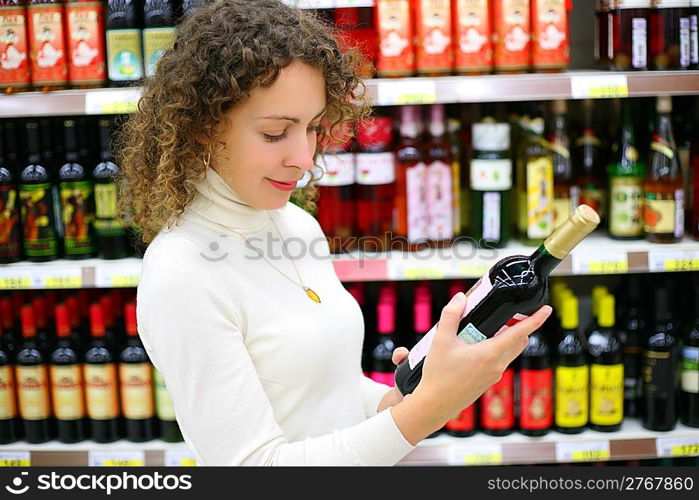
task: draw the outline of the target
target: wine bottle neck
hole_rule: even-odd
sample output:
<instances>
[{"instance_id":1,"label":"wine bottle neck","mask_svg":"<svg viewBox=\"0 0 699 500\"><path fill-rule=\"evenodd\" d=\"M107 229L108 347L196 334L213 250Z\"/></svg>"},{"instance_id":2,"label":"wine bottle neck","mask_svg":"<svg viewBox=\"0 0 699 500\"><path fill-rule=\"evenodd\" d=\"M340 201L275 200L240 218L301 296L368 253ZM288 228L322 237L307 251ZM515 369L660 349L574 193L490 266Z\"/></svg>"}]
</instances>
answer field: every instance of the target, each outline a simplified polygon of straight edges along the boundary
<instances>
[{"instance_id":1,"label":"wine bottle neck","mask_svg":"<svg viewBox=\"0 0 699 500\"><path fill-rule=\"evenodd\" d=\"M533 267L537 274L547 278L552 270L561 262L561 260L553 256L542 243L530 257Z\"/></svg>"}]
</instances>

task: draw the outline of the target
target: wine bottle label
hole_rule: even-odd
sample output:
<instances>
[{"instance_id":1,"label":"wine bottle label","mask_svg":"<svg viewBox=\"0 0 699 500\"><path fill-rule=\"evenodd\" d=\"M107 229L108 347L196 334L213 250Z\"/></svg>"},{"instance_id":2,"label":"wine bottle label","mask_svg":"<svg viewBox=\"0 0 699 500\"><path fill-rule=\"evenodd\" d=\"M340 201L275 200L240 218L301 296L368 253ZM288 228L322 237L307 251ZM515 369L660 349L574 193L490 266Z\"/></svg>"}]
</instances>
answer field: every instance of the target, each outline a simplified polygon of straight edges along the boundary
<instances>
[{"instance_id":1,"label":"wine bottle label","mask_svg":"<svg viewBox=\"0 0 699 500\"><path fill-rule=\"evenodd\" d=\"M567 4L569 0L531 0L532 64L535 68L559 68L567 66L569 61L568 14Z\"/></svg>"},{"instance_id":2,"label":"wine bottle label","mask_svg":"<svg viewBox=\"0 0 699 500\"><path fill-rule=\"evenodd\" d=\"M21 201L21 214L23 225L24 249L27 257L37 257L55 255L57 251L57 240L52 189L49 183L32 185L21 185L19 194Z\"/></svg>"},{"instance_id":3,"label":"wine bottle label","mask_svg":"<svg viewBox=\"0 0 699 500\"><path fill-rule=\"evenodd\" d=\"M698 18L697 14L691 14L689 20L690 18L690 64L694 65L699 64L699 25Z\"/></svg>"},{"instance_id":4,"label":"wine bottle label","mask_svg":"<svg viewBox=\"0 0 699 500\"><path fill-rule=\"evenodd\" d=\"M677 364L670 352L661 352L645 350L643 354L643 392L645 396L653 396L659 398L666 398L670 397L670 393L674 391L676 386L676 372Z\"/></svg>"},{"instance_id":5,"label":"wine bottle label","mask_svg":"<svg viewBox=\"0 0 699 500\"><path fill-rule=\"evenodd\" d=\"M623 419L624 371L623 364L608 365L592 364L590 370L590 421L592 424L605 426L617 425L621 423Z\"/></svg>"},{"instance_id":6,"label":"wine bottle label","mask_svg":"<svg viewBox=\"0 0 699 500\"><path fill-rule=\"evenodd\" d=\"M388 386L393 387L395 386L394 372L381 372L372 371L370 374L370 378L375 381Z\"/></svg>"},{"instance_id":7,"label":"wine bottle label","mask_svg":"<svg viewBox=\"0 0 699 500\"><path fill-rule=\"evenodd\" d=\"M470 175L471 189L479 191L505 191L511 189L512 185L512 163L510 159L497 159L493 160L471 159L471 173Z\"/></svg>"},{"instance_id":8,"label":"wine bottle label","mask_svg":"<svg viewBox=\"0 0 699 500\"><path fill-rule=\"evenodd\" d=\"M155 395L156 411L158 419L168 421L176 421L176 415L174 405L171 397L168 392L163 378L159 371L153 368L153 375L155 387Z\"/></svg>"},{"instance_id":9,"label":"wine bottle label","mask_svg":"<svg viewBox=\"0 0 699 500\"><path fill-rule=\"evenodd\" d=\"M105 58L103 8L101 2L69 2L65 4L69 57L69 78L71 83L76 84L102 83L106 76L106 62Z\"/></svg>"},{"instance_id":10,"label":"wine bottle label","mask_svg":"<svg viewBox=\"0 0 699 500\"><path fill-rule=\"evenodd\" d=\"M151 418L155 415L154 406L154 389L152 373L153 369L151 363L120 363L119 367L120 391L121 395L122 411L125 418L130 419L144 419Z\"/></svg>"},{"instance_id":11,"label":"wine bottle label","mask_svg":"<svg viewBox=\"0 0 699 500\"><path fill-rule=\"evenodd\" d=\"M379 44L377 58L377 70L380 76L402 76L411 74L415 68L415 56L413 42L414 36L410 0L378 0L376 6Z\"/></svg>"},{"instance_id":12,"label":"wine bottle label","mask_svg":"<svg viewBox=\"0 0 699 500\"><path fill-rule=\"evenodd\" d=\"M501 238L501 212L502 208L500 192L487 192L483 194L483 208L482 231L483 239L487 241L498 242Z\"/></svg>"},{"instance_id":13,"label":"wine bottle label","mask_svg":"<svg viewBox=\"0 0 699 500\"><path fill-rule=\"evenodd\" d=\"M461 411L457 417L448 421L445 425L446 429L454 431L470 431L475 429L475 412L474 405L472 404L465 409Z\"/></svg>"},{"instance_id":14,"label":"wine bottle label","mask_svg":"<svg viewBox=\"0 0 699 500\"><path fill-rule=\"evenodd\" d=\"M32 3L27 7L29 18L28 28L30 49L31 73L31 80L36 85L59 85L67 83L68 75L66 44L64 34L63 11L63 5L59 3L41 4Z\"/></svg>"},{"instance_id":15,"label":"wine bottle label","mask_svg":"<svg viewBox=\"0 0 699 500\"><path fill-rule=\"evenodd\" d=\"M95 220L94 224L97 235L104 238L108 237L123 236L125 233L123 225L116 219L117 213L117 185L114 183L100 183L94 185L95 209Z\"/></svg>"},{"instance_id":16,"label":"wine bottle label","mask_svg":"<svg viewBox=\"0 0 699 500\"><path fill-rule=\"evenodd\" d=\"M84 368L86 391L87 409L89 418L97 420L105 420L117 418L119 414L118 393L116 371L116 366L112 363L106 364L86 364Z\"/></svg>"},{"instance_id":17,"label":"wine bottle label","mask_svg":"<svg viewBox=\"0 0 699 500\"><path fill-rule=\"evenodd\" d=\"M612 177L610 181L610 204L609 231L612 236L631 237L641 236L644 230L643 213L643 191L642 178L626 177Z\"/></svg>"},{"instance_id":18,"label":"wine bottle label","mask_svg":"<svg viewBox=\"0 0 699 500\"><path fill-rule=\"evenodd\" d=\"M50 366L50 374L54 416L60 420L73 420L85 418L85 406L83 398L83 385L82 368L80 364L65 366Z\"/></svg>"},{"instance_id":19,"label":"wine bottle label","mask_svg":"<svg viewBox=\"0 0 699 500\"><path fill-rule=\"evenodd\" d=\"M555 422L558 427L569 428L581 427L587 425L588 420L589 380L589 367L587 365L578 367L558 366L555 372L555 385L556 389L555 404Z\"/></svg>"},{"instance_id":20,"label":"wine bottle label","mask_svg":"<svg viewBox=\"0 0 699 500\"><path fill-rule=\"evenodd\" d=\"M683 391L696 394L699 393L699 347L684 346L682 350L681 379L681 387Z\"/></svg>"},{"instance_id":21,"label":"wine bottle label","mask_svg":"<svg viewBox=\"0 0 699 500\"><path fill-rule=\"evenodd\" d=\"M382 153L359 153L356 155L357 183L363 185L381 185L395 183L395 155L391 152L384 152Z\"/></svg>"},{"instance_id":22,"label":"wine bottle label","mask_svg":"<svg viewBox=\"0 0 699 500\"><path fill-rule=\"evenodd\" d=\"M493 3L493 22L494 66L499 69L508 69L519 70L528 68L530 60L530 41L531 33L529 0L502 0Z\"/></svg>"},{"instance_id":23,"label":"wine bottle label","mask_svg":"<svg viewBox=\"0 0 699 500\"><path fill-rule=\"evenodd\" d=\"M406 169L406 184L408 231L408 240L411 242L418 242L427 240L429 235L429 216L427 204L427 187L426 178L427 170L425 164L421 162L414 166Z\"/></svg>"},{"instance_id":24,"label":"wine bottle label","mask_svg":"<svg viewBox=\"0 0 699 500\"><path fill-rule=\"evenodd\" d=\"M0 88L13 87L27 87L30 81L29 66L28 42L26 34L26 19L24 7L18 6L0 7Z\"/></svg>"},{"instance_id":25,"label":"wine bottle label","mask_svg":"<svg viewBox=\"0 0 699 500\"><path fill-rule=\"evenodd\" d=\"M549 428L553 422L553 372L551 368L533 370L527 369L520 370L520 424L521 428L531 430L539 430Z\"/></svg>"},{"instance_id":26,"label":"wine bottle label","mask_svg":"<svg viewBox=\"0 0 699 500\"><path fill-rule=\"evenodd\" d=\"M481 420L481 425L484 429L493 430L500 430L512 428L514 424L514 373L513 369L506 369L499 382L487 389L480 398Z\"/></svg>"},{"instance_id":27,"label":"wine bottle label","mask_svg":"<svg viewBox=\"0 0 699 500\"><path fill-rule=\"evenodd\" d=\"M492 39L490 12L488 0L454 0L455 50L455 69L461 72L489 70L492 66L492 50L491 37Z\"/></svg>"},{"instance_id":28,"label":"wine bottle label","mask_svg":"<svg viewBox=\"0 0 699 500\"><path fill-rule=\"evenodd\" d=\"M17 387L20 412L21 418L28 420L41 420L49 418L51 415L48 378L46 365L22 366L17 365L16 369Z\"/></svg>"},{"instance_id":29,"label":"wine bottle label","mask_svg":"<svg viewBox=\"0 0 699 500\"><path fill-rule=\"evenodd\" d=\"M15 400L15 392L13 372L12 366L8 365L0 366L0 420L11 419L17 417L17 410Z\"/></svg>"},{"instance_id":30,"label":"wine bottle label","mask_svg":"<svg viewBox=\"0 0 699 500\"><path fill-rule=\"evenodd\" d=\"M0 208L3 208L0 212L0 258L15 258L20 256L21 252L21 238L20 215L19 204L17 200L17 193L13 186L6 185L0 187Z\"/></svg>"},{"instance_id":31,"label":"wine bottle label","mask_svg":"<svg viewBox=\"0 0 699 500\"><path fill-rule=\"evenodd\" d=\"M571 202L570 198L566 196L567 197L554 197L554 229L558 227L564 223L568 218L572 212L571 209Z\"/></svg>"},{"instance_id":32,"label":"wine bottle label","mask_svg":"<svg viewBox=\"0 0 699 500\"><path fill-rule=\"evenodd\" d=\"M528 238L537 239L548 237L553 229L553 165L550 157L542 157L528 163L526 167L526 219L526 233Z\"/></svg>"},{"instance_id":33,"label":"wine bottle label","mask_svg":"<svg viewBox=\"0 0 699 500\"><path fill-rule=\"evenodd\" d=\"M644 18L632 18L632 67L636 69L645 69L647 66L647 51L648 39L647 20Z\"/></svg>"},{"instance_id":34,"label":"wine bottle label","mask_svg":"<svg viewBox=\"0 0 699 500\"><path fill-rule=\"evenodd\" d=\"M468 323L461 332L459 332L457 336L467 343L470 344L474 344L482 341L486 339L487 337L475 327L472 323Z\"/></svg>"},{"instance_id":35,"label":"wine bottle label","mask_svg":"<svg viewBox=\"0 0 699 500\"><path fill-rule=\"evenodd\" d=\"M157 65L165 51L169 49L173 46L175 38L175 27L159 27L157 28L147 28L143 30L143 40L145 68L146 77L151 77L155 75Z\"/></svg>"},{"instance_id":36,"label":"wine bottle label","mask_svg":"<svg viewBox=\"0 0 699 500\"><path fill-rule=\"evenodd\" d=\"M659 199L655 193L649 192L646 195L644 210L644 229L646 233L669 233L674 234L677 208L677 205L674 199Z\"/></svg>"},{"instance_id":37,"label":"wine bottle label","mask_svg":"<svg viewBox=\"0 0 699 500\"><path fill-rule=\"evenodd\" d=\"M690 20L687 16L680 18L680 40L679 49L680 47L679 62L680 68L686 68L690 65L691 55L691 31Z\"/></svg>"},{"instance_id":38,"label":"wine bottle label","mask_svg":"<svg viewBox=\"0 0 699 500\"><path fill-rule=\"evenodd\" d=\"M429 217L428 232L428 237L435 241L450 240L453 236L452 176L451 165L440 161L435 161L428 166L426 171L427 185L427 204Z\"/></svg>"},{"instance_id":39,"label":"wine bottle label","mask_svg":"<svg viewBox=\"0 0 699 500\"><path fill-rule=\"evenodd\" d=\"M453 65L452 34L452 28L450 0L416 0L416 38L417 48L416 59L418 72L427 73L450 73Z\"/></svg>"},{"instance_id":40,"label":"wine bottle label","mask_svg":"<svg viewBox=\"0 0 699 500\"><path fill-rule=\"evenodd\" d=\"M110 80L120 82L135 81L143 78L143 70L141 44L141 29L111 29L106 31L106 43L108 67L108 75Z\"/></svg>"},{"instance_id":41,"label":"wine bottle label","mask_svg":"<svg viewBox=\"0 0 699 500\"><path fill-rule=\"evenodd\" d=\"M354 155L349 153L327 153L319 158L320 165L323 171L323 175L317 183L318 186L330 187L351 185L355 183L355 166Z\"/></svg>"},{"instance_id":42,"label":"wine bottle label","mask_svg":"<svg viewBox=\"0 0 699 500\"><path fill-rule=\"evenodd\" d=\"M79 181L75 182L60 182L60 192L64 233L64 247L67 255L82 255L91 254L96 250L95 241L91 229L94 217L93 185L88 181Z\"/></svg>"}]
</instances>

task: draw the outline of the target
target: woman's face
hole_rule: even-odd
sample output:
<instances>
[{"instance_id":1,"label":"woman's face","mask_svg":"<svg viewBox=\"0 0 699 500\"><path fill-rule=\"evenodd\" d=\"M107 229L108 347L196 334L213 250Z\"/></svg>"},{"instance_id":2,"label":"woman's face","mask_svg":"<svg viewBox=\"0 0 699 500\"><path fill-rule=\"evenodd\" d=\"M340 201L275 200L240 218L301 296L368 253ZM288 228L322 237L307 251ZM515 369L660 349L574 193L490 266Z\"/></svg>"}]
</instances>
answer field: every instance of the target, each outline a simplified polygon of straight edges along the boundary
<instances>
[{"instance_id":1,"label":"woman's face","mask_svg":"<svg viewBox=\"0 0 699 500\"><path fill-rule=\"evenodd\" d=\"M267 88L256 87L250 93L250 97L230 110L227 115L228 120L217 130L217 139L225 144L225 148L216 158L212 158L212 166L228 185L248 204L256 208L268 210L281 208L287 203L293 190L305 171L313 168L316 143L316 132L326 105L325 81L321 71L302 63L294 63L281 71L277 80Z\"/></svg>"}]
</instances>

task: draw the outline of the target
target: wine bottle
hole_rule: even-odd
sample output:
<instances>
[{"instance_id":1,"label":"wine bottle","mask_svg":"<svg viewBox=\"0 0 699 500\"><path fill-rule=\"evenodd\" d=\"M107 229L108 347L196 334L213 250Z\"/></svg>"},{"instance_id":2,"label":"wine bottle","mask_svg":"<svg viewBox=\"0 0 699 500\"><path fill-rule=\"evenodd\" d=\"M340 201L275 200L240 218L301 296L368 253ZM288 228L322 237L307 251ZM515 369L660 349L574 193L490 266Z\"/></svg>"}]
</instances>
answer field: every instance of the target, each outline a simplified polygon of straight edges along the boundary
<instances>
[{"instance_id":1,"label":"wine bottle","mask_svg":"<svg viewBox=\"0 0 699 500\"><path fill-rule=\"evenodd\" d=\"M628 279L628 284L624 289L626 296L626 302L625 313L621 322L620 339L623 345L624 359L624 415L631 417L640 417L641 391L641 385L642 346L648 333L643 294L642 281L638 275L630 275Z\"/></svg>"},{"instance_id":2,"label":"wine bottle","mask_svg":"<svg viewBox=\"0 0 699 500\"><path fill-rule=\"evenodd\" d=\"M395 340L395 334L396 316L395 312L396 304L393 300L386 298L381 298L377 305L377 325L378 341L371 353L371 367L370 378L378 382L391 386L395 385L393 378L394 366L392 362L392 354L396 347Z\"/></svg>"},{"instance_id":3,"label":"wine bottle","mask_svg":"<svg viewBox=\"0 0 699 500\"><path fill-rule=\"evenodd\" d=\"M18 200L15 171L5 162L3 138L3 129L0 125L0 227L2 230L0 233L0 263L9 263L21 260L22 243L19 201Z\"/></svg>"},{"instance_id":4,"label":"wine bottle","mask_svg":"<svg viewBox=\"0 0 699 500\"><path fill-rule=\"evenodd\" d=\"M433 242L448 243L454 236L453 210L452 165L451 148L446 135L445 109L443 104L434 104L429 107L428 136L424 146L426 165L427 202L429 226L428 236Z\"/></svg>"},{"instance_id":5,"label":"wine bottle","mask_svg":"<svg viewBox=\"0 0 699 500\"><path fill-rule=\"evenodd\" d=\"M16 401L16 389L14 381L14 376L13 357L4 347L4 342L0 342L0 444L6 444L18 441L21 437L21 423L18 417ZM2 329L0 326L0 341L4 341Z\"/></svg>"},{"instance_id":6,"label":"wine bottle","mask_svg":"<svg viewBox=\"0 0 699 500\"><path fill-rule=\"evenodd\" d=\"M579 322L578 299L573 295L566 295L561 300L561 329L559 342L556 346L555 361L555 427L558 432L569 434L575 434L583 432L588 422L589 396L589 366L587 362L586 342L579 330Z\"/></svg>"},{"instance_id":7,"label":"wine bottle","mask_svg":"<svg viewBox=\"0 0 699 500\"><path fill-rule=\"evenodd\" d=\"M147 354L138 336L136 318L136 308L135 303L129 303L124 306L127 338L126 344L119 354L119 373L121 401L123 414L126 426L126 437L129 441L138 442L150 441L156 437L155 423L154 392L152 373L153 369Z\"/></svg>"},{"instance_id":8,"label":"wine bottle","mask_svg":"<svg viewBox=\"0 0 699 500\"><path fill-rule=\"evenodd\" d=\"M106 81L107 73L107 64L104 37L104 8L101 2L78 0L65 0L66 40L68 53L69 79L72 88L91 88L103 86Z\"/></svg>"},{"instance_id":9,"label":"wine bottle","mask_svg":"<svg viewBox=\"0 0 699 500\"><path fill-rule=\"evenodd\" d=\"M478 401L481 429L487 434L495 436L503 436L511 433L515 423L515 363L513 362L503 373L500 381L488 388L481 396Z\"/></svg>"},{"instance_id":10,"label":"wine bottle","mask_svg":"<svg viewBox=\"0 0 699 500\"><path fill-rule=\"evenodd\" d=\"M694 306L693 310L695 316L692 322L684 332L682 349L681 368L680 420L685 425L693 427L699 427L699 274L694 273L692 277Z\"/></svg>"},{"instance_id":11,"label":"wine bottle","mask_svg":"<svg viewBox=\"0 0 699 500\"><path fill-rule=\"evenodd\" d=\"M583 101L584 130L582 134L575 142L572 154L574 168L578 179L577 183L580 187L580 203L587 204L599 213L601 219L605 220L607 216L605 186L605 170L603 145L596 132L593 122L593 102L590 98Z\"/></svg>"},{"instance_id":12,"label":"wine bottle","mask_svg":"<svg viewBox=\"0 0 699 500\"><path fill-rule=\"evenodd\" d=\"M36 329L36 339L38 347L42 352L47 353L53 349L53 342L54 334L52 326L49 324L47 315L45 297L38 295L31 300L32 307L34 314Z\"/></svg>"},{"instance_id":13,"label":"wine bottle","mask_svg":"<svg viewBox=\"0 0 699 500\"><path fill-rule=\"evenodd\" d=\"M519 429L522 434L533 436L542 436L547 434L553 423L553 371L551 365L551 356L550 349L541 330L535 330L529 337L529 344L519 356Z\"/></svg>"},{"instance_id":14,"label":"wine bottle","mask_svg":"<svg viewBox=\"0 0 699 500\"><path fill-rule=\"evenodd\" d=\"M57 425L57 437L59 441L66 443L73 443L83 441L88 436L84 398L84 386L82 365L79 356L72 343L68 310L65 304L60 304L55 307L57 340L55 347L49 356L51 387L53 410Z\"/></svg>"},{"instance_id":15,"label":"wine bottle","mask_svg":"<svg viewBox=\"0 0 699 500\"><path fill-rule=\"evenodd\" d=\"M468 342L473 343L493 336L498 332L522 319L524 315L532 314L545 302L548 292L548 275L572 250L581 241L599 224L599 216L589 207L581 204L567 221L561 226L530 256L513 256L504 258L494 265L467 293L467 304L459 326L459 337ZM437 328L433 327L430 331L410 352L406 359L399 364L396 370L396 384L402 394L410 394L417 386L421 378L424 360Z\"/></svg>"},{"instance_id":16,"label":"wine bottle","mask_svg":"<svg viewBox=\"0 0 699 500\"><path fill-rule=\"evenodd\" d=\"M605 294L599 300L599 307L598 326L590 335L588 339L588 349L591 366L590 371L590 427L598 431L611 432L619 430L624 417L624 371L622 346L615 325L615 301L613 295Z\"/></svg>"},{"instance_id":17,"label":"wine bottle","mask_svg":"<svg viewBox=\"0 0 699 500\"><path fill-rule=\"evenodd\" d=\"M566 115L567 111L567 103L563 100L555 100L553 104L553 116L551 122L551 129L548 135L548 139L552 153L554 180L554 228L559 227L572 213L580 202L579 188L576 183L572 164Z\"/></svg>"},{"instance_id":18,"label":"wine bottle","mask_svg":"<svg viewBox=\"0 0 699 500\"><path fill-rule=\"evenodd\" d=\"M112 86L122 86L139 80L144 76L142 48L142 37L140 11L136 0L108 0L105 7L106 11L106 42L108 77Z\"/></svg>"},{"instance_id":19,"label":"wine bottle","mask_svg":"<svg viewBox=\"0 0 699 500\"><path fill-rule=\"evenodd\" d=\"M476 430L476 402L474 402L458 414L458 416L448 421L443 428L446 434L456 437L468 437L474 435Z\"/></svg>"},{"instance_id":20,"label":"wine bottle","mask_svg":"<svg viewBox=\"0 0 699 500\"><path fill-rule=\"evenodd\" d=\"M2 327L2 342L0 342L1 348L11 355L12 360L13 359L19 347L21 336L21 328L17 328L15 311L19 310L21 306L14 308L12 301L8 296L0 298L0 320ZM13 297L17 296L21 292L15 291Z\"/></svg>"},{"instance_id":21,"label":"wine bottle","mask_svg":"<svg viewBox=\"0 0 699 500\"><path fill-rule=\"evenodd\" d=\"M605 295L609 294L609 291L607 287L602 285L595 285L591 292L591 316L590 321L585 331L585 338L589 338L590 334L599 327L598 319L599 315L599 300Z\"/></svg>"},{"instance_id":22,"label":"wine bottle","mask_svg":"<svg viewBox=\"0 0 699 500\"><path fill-rule=\"evenodd\" d=\"M145 75L150 78L155 74L157 66L164 52L173 46L175 38L175 24L176 6L174 0L145 0L143 10L144 14L143 19L144 23L143 36L144 57L145 65Z\"/></svg>"},{"instance_id":23,"label":"wine bottle","mask_svg":"<svg viewBox=\"0 0 699 500\"><path fill-rule=\"evenodd\" d=\"M68 82L67 44L65 39L64 18L64 8L62 0L29 0L27 8L28 12L28 35L30 51L26 58L31 62L30 72L32 84L35 90L47 91L60 89L66 86Z\"/></svg>"},{"instance_id":24,"label":"wine bottle","mask_svg":"<svg viewBox=\"0 0 699 500\"><path fill-rule=\"evenodd\" d=\"M120 438L119 427L119 409L117 376L114 357L105 340L105 326L102 308L99 304L91 304L90 309L90 319L92 339L88 349L85 354L85 366L86 401L92 437L94 441L101 443L113 442Z\"/></svg>"},{"instance_id":25,"label":"wine bottle","mask_svg":"<svg viewBox=\"0 0 699 500\"><path fill-rule=\"evenodd\" d=\"M183 441L183 437L176 420L176 416L173 401L167 390L166 385L161 373L157 369L153 368L153 376L155 387L155 397L156 411L160 433L160 437L163 441L173 443Z\"/></svg>"}]
</instances>

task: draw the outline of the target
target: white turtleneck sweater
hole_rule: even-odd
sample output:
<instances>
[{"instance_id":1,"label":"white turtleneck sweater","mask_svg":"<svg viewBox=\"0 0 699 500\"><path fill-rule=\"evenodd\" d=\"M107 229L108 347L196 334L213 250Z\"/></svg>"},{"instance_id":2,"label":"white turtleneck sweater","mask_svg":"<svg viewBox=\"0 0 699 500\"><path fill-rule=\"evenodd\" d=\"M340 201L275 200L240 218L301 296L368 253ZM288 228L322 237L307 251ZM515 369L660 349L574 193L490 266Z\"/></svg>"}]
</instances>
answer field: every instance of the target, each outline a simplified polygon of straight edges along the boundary
<instances>
[{"instance_id":1,"label":"white turtleneck sweater","mask_svg":"<svg viewBox=\"0 0 699 500\"><path fill-rule=\"evenodd\" d=\"M364 326L361 309L336 276L325 237L315 219L291 203L276 211L257 210L245 204L211 168L198 186L195 198L173 228L161 231L145 252L137 300L139 333L154 365L161 371L174 402L177 419L186 441L201 465L394 465L413 449L396 426L389 409L377 414L378 403L389 388L363 377L360 365ZM300 286L292 259L304 284L320 295L321 303L312 302ZM282 254L282 239L269 218L273 218L287 245L286 255ZM260 249L269 261L262 260L252 247ZM235 228L244 238L222 226Z\"/></svg>"}]
</instances>

